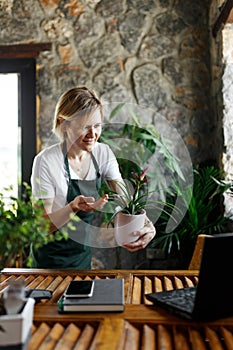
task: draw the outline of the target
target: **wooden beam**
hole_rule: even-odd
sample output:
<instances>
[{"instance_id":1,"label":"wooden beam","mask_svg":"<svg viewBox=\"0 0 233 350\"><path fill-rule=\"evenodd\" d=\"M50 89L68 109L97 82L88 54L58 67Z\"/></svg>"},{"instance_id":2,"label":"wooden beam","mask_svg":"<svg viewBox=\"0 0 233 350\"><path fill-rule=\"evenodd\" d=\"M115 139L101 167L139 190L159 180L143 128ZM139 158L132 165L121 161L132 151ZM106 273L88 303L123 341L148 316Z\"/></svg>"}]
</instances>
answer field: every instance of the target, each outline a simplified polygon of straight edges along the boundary
<instances>
[{"instance_id":1,"label":"wooden beam","mask_svg":"<svg viewBox=\"0 0 233 350\"><path fill-rule=\"evenodd\" d=\"M40 43L36 44L30 43L31 44L26 44L6 45L0 45L0 58L34 58L38 57L39 53L42 51L50 51L51 49L52 44L50 43Z\"/></svg>"},{"instance_id":2,"label":"wooden beam","mask_svg":"<svg viewBox=\"0 0 233 350\"><path fill-rule=\"evenodd\" d=\"M216 37L218 33L218 32L227 21L228 17L229 16L231 11L233 7L233 0L226 0L226 1L222 7L219 15L217 19L214 24L212 32L213 36Z\"/></svg>"}]
</instances>

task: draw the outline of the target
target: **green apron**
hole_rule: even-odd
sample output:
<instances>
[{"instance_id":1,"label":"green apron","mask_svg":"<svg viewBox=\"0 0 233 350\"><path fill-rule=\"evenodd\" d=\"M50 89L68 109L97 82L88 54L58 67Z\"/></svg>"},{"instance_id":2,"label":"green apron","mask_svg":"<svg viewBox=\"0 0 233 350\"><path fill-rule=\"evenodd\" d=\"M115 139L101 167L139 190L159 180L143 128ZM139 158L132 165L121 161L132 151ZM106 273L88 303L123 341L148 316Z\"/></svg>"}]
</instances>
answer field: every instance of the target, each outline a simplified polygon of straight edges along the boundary
<instances>
[{"instance_id":1,"label":"green apron","mask_svg":"<svg viewBox=\"0 0 233 350\"><path fill-rule=\"evenodd\" d=\"M60 268L83 269L90 269L92 256L91 246L76 242L74 239L68 238L68 240L63 239L63 240L51 242L36 250L32 250L33 267L40 268ZM67 203L70 203L76 196L80 195L98 197L98 191L101 185L101 178L98 165L95 158L91 152L92 159L96 172L97 176L95 180L83 180L71 179L70 171L66 152L63 148L65 165L69 180L67 195ZM84 223L79 222L83 232L70 232L69 237L72 236L80 242L88 242L88 227L85 223L91 224L94 214L88 212L80 211L76 214ZM77 225L79 225L78 221Z\"/></svg>"}]
</instances>

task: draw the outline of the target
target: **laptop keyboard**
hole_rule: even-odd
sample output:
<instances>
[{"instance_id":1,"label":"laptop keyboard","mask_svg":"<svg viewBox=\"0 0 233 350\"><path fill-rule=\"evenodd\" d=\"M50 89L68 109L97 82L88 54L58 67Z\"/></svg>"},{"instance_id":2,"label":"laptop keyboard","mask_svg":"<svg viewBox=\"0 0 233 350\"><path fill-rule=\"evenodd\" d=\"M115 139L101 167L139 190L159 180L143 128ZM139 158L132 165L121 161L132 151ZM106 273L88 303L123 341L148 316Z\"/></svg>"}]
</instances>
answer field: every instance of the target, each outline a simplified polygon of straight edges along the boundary
<instances>
[{"instance_id":1,"label":"laptop keyboard","mask_svg":"<svg viewBox=\"0 0 233 350\"><path fill-rule=\"evenodd\" d=\"M165 302L168 304L176 306L183 310L190 312L192 312L194 305L195 298L196 292L196 287L188 287L190 288L186 288L169 291L165 292L157 293L157 298L161 301Z\"/></svg>"}]
</instances>

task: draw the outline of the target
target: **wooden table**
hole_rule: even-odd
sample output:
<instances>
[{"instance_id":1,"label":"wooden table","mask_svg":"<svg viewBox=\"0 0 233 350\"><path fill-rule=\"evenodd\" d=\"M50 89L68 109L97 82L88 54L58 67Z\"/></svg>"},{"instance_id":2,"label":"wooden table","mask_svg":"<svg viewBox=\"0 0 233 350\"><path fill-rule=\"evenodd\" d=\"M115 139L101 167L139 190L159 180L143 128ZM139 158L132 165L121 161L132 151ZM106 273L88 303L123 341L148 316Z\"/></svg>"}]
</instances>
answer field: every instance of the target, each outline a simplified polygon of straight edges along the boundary
<instances>
[{"instance_id":1,"label":"wooden table","mask_svg":"<svg viewBox=\"0 0 233 350\"><path fill-rule=\"evenodd\" d=\"M137 349L174 350L233 350L233 317L206 323L187 321L172 315L164 310L154 306L144 298L144 293L174 289L197 285L198 280L198 271L182 270L175 271L155 270L96 270L84 271L29 269L4 269L1 276L0 293L6 287L11 279L23 279L28 288L40 288L53 290L52 300L39 302L35 307L34 314L34 321L31 338L27 350L57 349L106 350L122 349L131 350ZM125 278L125 311L118 313L88 313L58 314L57 302L67 286L72 279L102 279L105 278Z\"/></svg>"}]
</instances>

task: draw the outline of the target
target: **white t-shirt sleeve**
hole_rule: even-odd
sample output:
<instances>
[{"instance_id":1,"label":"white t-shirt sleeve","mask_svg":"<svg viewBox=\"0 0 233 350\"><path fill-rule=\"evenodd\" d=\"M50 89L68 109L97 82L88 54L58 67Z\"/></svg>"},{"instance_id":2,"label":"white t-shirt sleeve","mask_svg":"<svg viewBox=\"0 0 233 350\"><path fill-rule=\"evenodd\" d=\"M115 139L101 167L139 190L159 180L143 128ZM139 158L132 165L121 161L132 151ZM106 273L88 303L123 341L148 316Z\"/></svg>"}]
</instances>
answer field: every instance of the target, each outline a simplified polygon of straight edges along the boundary
<instances>
[{"instance_id":1,"label":"white t-shirt sleeve","mask_svg":"<svg viewBox=\"0 0 233 350\"><path fill-rule=\"evenodd\" d=\"M59 197L63 197L62 203L66 197L68 181L66 171L65 172L64 159L60 145L54 145L54 146L44 150L37 155L34 159L31 178L32 191L32 195L42 199Z\"/></svg>"},{"instance_id":2,"label":"white t-shirt sleeve","mask_svg":"<svg viewBox=\"0 0 233 350\"><path fill-rule=\"evenodd\" d=\"M36 156L33 163L31 181L32 189L32 193L35 197L42 198L54 198L55 196L55 190L54 185L52 182L53 177L51 173L45 158L40 154Z\"/></svg>"},{"instance_id":3,"label":"white t-shirt sleeve","mask_svg":"<svg viewBox=\"0 0 233 350\"><path fill-rule=\"evenodd\" d=\"M116 158L114 154L108 145L100 143L94 150L93 153L99 166L99 170L102 178L102 180L116 180L121 178L121 174L119 170L119 166Z\"/></svg>"}]
</instances>

